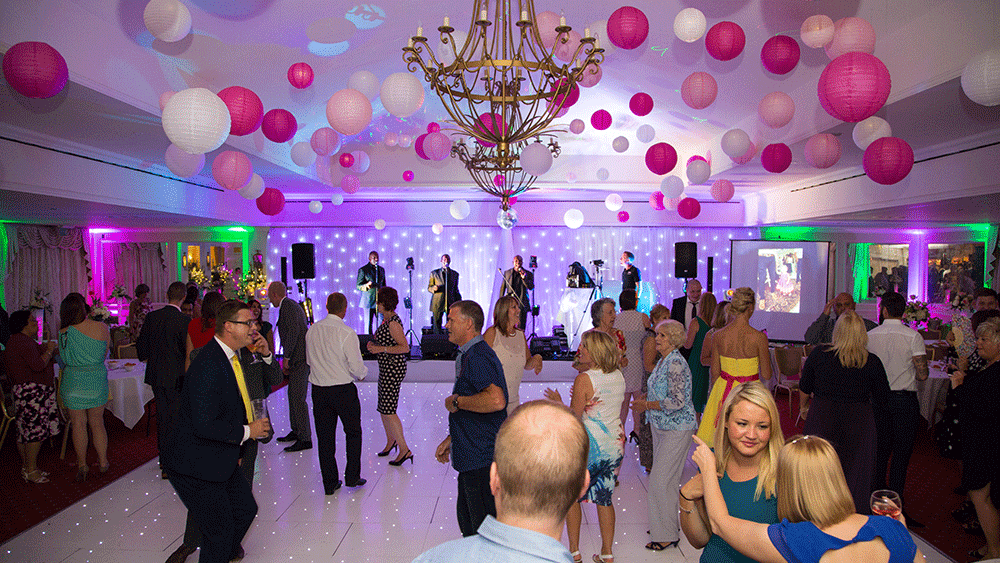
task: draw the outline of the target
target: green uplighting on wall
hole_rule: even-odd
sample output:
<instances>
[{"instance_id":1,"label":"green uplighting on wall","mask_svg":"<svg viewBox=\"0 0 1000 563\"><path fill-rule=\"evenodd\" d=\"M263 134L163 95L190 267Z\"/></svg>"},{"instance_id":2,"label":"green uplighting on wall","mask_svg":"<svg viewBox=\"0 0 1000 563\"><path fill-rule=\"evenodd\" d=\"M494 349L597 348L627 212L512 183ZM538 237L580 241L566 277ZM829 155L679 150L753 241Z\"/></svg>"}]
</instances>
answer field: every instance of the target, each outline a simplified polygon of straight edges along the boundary
<instances>
[{"instance_id":1,"label":"green uplighting on wall","mask_svg":"<svg viewBox=\"0 0 1000 563\"><path fill-rule=\"evenodd\" d=\"M814 240L817 229L814 227L798 226L768 226L760 228L761 240Z\"/></svg>"},{"instance_id":2,"label":"green uplighting on wall","mask_svg":"<svg viewBox=\"0 0 1000 563\"><path fill-rule=\"evenodd\" d=\"M5 222L0 221L0 304L5 304L5 292L4 279L6 276L6 270L9 264L7 255L8 239L6 231Z\"/></svg>"},{"instance_id":3,"label":"green uplighting on wall","mask_svg":"<svg viewBox=\"0 0 1000 563\"><path fill-rule=\"evenodd\" d=\"M852 267L854 283L852 290L852 294L855 302L859 302L863 299L867 298L869 289L868 284L871 265L870 252L870 243L854 244L854 262Z\"/></svg>"}]
</instances>

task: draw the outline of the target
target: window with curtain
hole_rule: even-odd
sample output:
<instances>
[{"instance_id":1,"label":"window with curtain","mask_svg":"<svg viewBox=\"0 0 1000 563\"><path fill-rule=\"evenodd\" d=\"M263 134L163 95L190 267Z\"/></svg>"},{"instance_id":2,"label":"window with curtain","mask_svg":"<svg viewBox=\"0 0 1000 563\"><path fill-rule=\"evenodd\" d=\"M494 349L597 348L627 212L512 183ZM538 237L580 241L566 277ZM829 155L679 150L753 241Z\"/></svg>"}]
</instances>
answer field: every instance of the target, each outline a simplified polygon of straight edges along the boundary
<instances>
[{"instance_id":1,"label":"window with curtain","mask_svg":"<svg viewBox=\"0 0 1000 563\"><path fill-rule=\"evenodd\" d=\"M162 244L157 242L149 243L117 242L108 244L106 251L110 250L110 264L105 260L104 291L102 297L106 299L115 284L123 285L128 293L134 297L135 288L143 282L150 287L149 298L151 302L163 302L169 282L166 278L166 267L163 257ZM109 265L113 271L108 271Z\"/></svg>"}]
</instances>

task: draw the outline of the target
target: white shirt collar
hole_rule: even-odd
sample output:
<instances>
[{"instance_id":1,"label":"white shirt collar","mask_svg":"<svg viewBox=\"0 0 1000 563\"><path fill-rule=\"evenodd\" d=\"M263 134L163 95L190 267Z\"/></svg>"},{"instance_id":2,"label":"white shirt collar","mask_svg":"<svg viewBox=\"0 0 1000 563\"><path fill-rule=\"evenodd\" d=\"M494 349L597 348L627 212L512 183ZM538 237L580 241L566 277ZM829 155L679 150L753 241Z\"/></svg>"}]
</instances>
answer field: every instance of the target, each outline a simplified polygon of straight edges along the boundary
<instances>
[{"instance_id":1,"label":"white shirt collar","mask_svg":"<svg viewBox=\"0 0 1000 563\"><path fill-rule=\"evenodd\" d=\"M215 340L222 348L225 353L227 358L230 359L237 353L227 345L217 336L217 335L213 336Z\"/></svg>"}]
</instances>

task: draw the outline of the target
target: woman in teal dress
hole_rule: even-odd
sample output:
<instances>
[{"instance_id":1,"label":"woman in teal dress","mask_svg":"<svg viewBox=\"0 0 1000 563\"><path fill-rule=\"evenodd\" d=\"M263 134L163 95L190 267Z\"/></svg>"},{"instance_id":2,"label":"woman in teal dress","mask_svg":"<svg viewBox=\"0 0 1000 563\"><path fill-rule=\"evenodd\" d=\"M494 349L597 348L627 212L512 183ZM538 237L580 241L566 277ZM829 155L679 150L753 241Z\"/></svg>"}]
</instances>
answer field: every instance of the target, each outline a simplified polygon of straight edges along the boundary
<instances>
[{"instance_id":1,"label":"woman in teal dress","mask_svg":"<svg viewBox=\"0 0 1000 563\"><path fill-rule=\"evenodd\" d=\"M107 371L105 361L110 343L109 331L106 324L87 318L88 307L83 296L75 292L69 294L60 305L59 351L64 367L61 377L60 391L64 404L69 410L74 450L77 457L77 481L86 480L89 470L86 458L88 446L88 425L93 436L94 447L97 453L100 472L105 473L109 467L107 452L108 441L103 418L105 405L108 401L109 391Z\"/></svg>"},{"instance_id":2,"label":"woman in teal dress","mask_svg":"<svg viewBox=\"0 0 1000 563\"><path fill-rule=\"evenodd\" d=\"M701 362L703 344L715 312L717 302L713 293L702 293L697 309L698 314L692 321L688 331L684 348L689 349L688 363L692 376L692 396L695 412L703 414L708 395L709 379L708 367Z\"/></svg>"}]
</instances>

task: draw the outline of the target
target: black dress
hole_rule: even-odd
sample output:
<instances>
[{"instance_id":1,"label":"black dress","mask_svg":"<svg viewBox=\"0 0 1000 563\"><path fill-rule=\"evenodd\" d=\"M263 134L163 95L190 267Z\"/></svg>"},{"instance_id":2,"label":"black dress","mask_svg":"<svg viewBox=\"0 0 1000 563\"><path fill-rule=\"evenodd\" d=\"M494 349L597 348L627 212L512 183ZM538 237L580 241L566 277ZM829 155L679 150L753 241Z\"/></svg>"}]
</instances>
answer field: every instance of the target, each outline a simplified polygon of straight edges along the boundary
<instances>
[{"instance_id":1,"label":"black dress","mask_svg":"<svg viewBox=\"0 0 1000 563\"><path fill-rule=\"evenodd\" d=\"M401 384L406 374L406 366L407 354L378 353L377 358L379 368L378 387L378 403L377 410L380 414L389 415L396 414L399 394ZM402 327L399 315L394 314L389 318L384 320L375 331L374 338L377 345L390 347L397 345L390 332L390 325L394 323Z\"/></svg>"},{"instance_id":2,"label":"black dress","mask_svg":"<svg viewBox=\"0 0 1000 563\"><path fill-rule=\"evenodd\" d=\"M804 434L821 436L831 442L838 454L857 513L870 514L870 498L874 467L877 435L876 422L885 419L890 390L883 364L875 354L869 354L866 364L861 368L845 368L840 362L835 352L827 350L828 346L821 346L814 349L805 363L800 383L801 392L814 394L804 429Z\"/></svg>"},{"instance_id":3,"label":"black dress","mask_svg":"<svg viewBox=\"0 0 1000 563\"><path fill-rule=\"evenodd\" d=\"M996 443L998 424L998 409L997 398L1000 391L1000 360L995 362L979 371L968 373L962 384L955 388L960 407L960 423L963 467L962 486L970 491L980 489L990 483L995 483L1000 469L1000 456Z\"/></svg>"}]
</instances>

